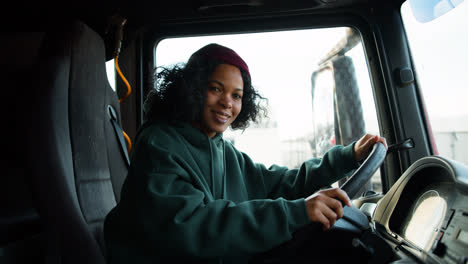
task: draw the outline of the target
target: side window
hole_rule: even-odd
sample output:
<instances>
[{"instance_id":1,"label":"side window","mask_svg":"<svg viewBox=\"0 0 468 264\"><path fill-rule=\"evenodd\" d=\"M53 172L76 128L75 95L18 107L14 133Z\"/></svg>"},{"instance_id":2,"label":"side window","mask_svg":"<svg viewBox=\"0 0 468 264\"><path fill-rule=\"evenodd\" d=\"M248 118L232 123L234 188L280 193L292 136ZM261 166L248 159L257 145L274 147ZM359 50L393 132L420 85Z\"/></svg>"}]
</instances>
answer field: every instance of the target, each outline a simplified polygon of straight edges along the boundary
<instances>
[{"instance_id":1,"label":"side window","mask_svg":"<svg viewBox=\"0 0 468 264\"><path fill-rule=\"evenodd\" d=\"M234 49L248 64L251 72L253 86L267 99L268 117L242 131L236 130L229 130L224 133L224 138L234 144L237 149L246 153L256 162L269 166L275 164L295 168L299 167L303 161L312 158L320 158L328 149L337 144L348 144L362 136L365 132L379 134L376 113L367 65L359 33L351 28L340 27L338 28L314 29L274 32L163 39L158 43L155 50L156 65L168 67L188 60L190 54L206 44L217 43ZM371 187L377 192L381 192L380 175L378 171L372 180Z\"/></svg>"}]
</instances>

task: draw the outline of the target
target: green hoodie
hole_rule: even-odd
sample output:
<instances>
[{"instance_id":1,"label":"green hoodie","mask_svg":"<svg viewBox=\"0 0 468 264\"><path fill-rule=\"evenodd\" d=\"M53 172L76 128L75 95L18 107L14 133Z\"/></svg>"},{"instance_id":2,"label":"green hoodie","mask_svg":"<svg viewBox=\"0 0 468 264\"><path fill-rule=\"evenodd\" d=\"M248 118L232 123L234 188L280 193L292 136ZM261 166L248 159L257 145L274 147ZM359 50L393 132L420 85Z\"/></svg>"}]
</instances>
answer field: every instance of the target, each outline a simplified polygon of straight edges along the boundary
<instances>
[{"instance_id":1,"label":"green hoodie","mask_svg":"<svg viewBox=\"0 0 468 264\"><path fill-rule=\"evenodd\" d=\"M268 168L261 164L254 163L247 155L239 151L219 134L212 139L198 129L189 124L179 122L172 125L164 123L149 123L139 133L133 151L128 175L123 185L120 202L106 217L104 231L109 263L177 263L181 262L220 263L246 263L249 256L266 251L291 239L293 232L310 223L307 213L304 199L322 187L330 185L358 166L353 157L353 144L345 147L336 145L324 155L323 159L312 159L305 161L299 169L290 169L274 165Z\"/></svg>"}]
</instances>

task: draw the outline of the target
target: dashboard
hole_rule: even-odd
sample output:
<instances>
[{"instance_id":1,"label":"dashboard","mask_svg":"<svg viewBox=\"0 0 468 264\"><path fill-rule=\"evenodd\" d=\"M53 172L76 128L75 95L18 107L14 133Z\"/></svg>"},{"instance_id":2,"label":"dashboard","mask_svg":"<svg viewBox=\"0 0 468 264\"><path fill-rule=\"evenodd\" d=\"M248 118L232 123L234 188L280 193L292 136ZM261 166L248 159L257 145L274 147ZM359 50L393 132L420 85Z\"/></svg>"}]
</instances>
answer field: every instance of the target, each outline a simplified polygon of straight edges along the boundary
<instances>
[{"instance_id":1,"label":"dashboard","mask_svg":"<svg viewBox=\"0 0 468 264\"><path fill-rule=\"evenodd\" d=\"M436 156L431 156L419 160L412 165L393 186L389 191L378 203L373 215L373 222L376 228L393 246L395 250L411 254L415 259L425 263L468 263L468 166L461 163Z\"/></svg>"}]
</instances>

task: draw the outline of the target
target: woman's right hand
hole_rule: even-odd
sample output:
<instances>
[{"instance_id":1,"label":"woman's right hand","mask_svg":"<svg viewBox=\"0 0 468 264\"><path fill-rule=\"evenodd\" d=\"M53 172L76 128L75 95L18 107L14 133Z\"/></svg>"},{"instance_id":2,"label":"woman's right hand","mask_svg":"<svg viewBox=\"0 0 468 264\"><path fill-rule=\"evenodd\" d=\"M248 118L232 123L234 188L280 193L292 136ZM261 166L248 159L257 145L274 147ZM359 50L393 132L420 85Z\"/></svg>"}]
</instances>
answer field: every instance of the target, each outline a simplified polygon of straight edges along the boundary
<instances>
[{"instance_id":1,"label":"woman's right hand","mask_svg":"<svg viewBox=\"0 0 468 264\"><path fill-rule=\"evenodd\" d=\"M321 190L308 197L305 199L307 212L310 220L314 222L318 222L322 224L324 232L325 231L331 228L337 220L343 216L343 209L342 202L346 205L351 207L352 205L350 200L348 196L344 191L339 188L331 188L327 189Z\"/></svg>"}]
</instances>

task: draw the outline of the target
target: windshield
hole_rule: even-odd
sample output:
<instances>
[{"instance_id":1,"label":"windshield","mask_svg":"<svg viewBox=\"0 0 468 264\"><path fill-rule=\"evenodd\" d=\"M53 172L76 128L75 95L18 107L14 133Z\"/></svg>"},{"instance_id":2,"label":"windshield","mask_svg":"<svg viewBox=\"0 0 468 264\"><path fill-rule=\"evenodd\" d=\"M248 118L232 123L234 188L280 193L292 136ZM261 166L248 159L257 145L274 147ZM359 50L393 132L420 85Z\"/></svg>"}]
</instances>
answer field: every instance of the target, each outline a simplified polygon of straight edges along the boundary
<instances>
[{"instance_id":1,"label":"windshield","mask_svg":"<svg viewBox=\"0 0 468 264\"><path fill-rule=\"evenodd\" d=\"M467 104L468 92L468 76L467 72L468 66L468 4L465 0L455 8L435 20L424 23L418 22L412 14L410 5L407 1L402 5L401 12L409 43L419 88L425 102L427 112L432 129L434 138L437 148L434 153L468 164L468 108Z\"/></svg>"}]
</instances>

